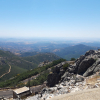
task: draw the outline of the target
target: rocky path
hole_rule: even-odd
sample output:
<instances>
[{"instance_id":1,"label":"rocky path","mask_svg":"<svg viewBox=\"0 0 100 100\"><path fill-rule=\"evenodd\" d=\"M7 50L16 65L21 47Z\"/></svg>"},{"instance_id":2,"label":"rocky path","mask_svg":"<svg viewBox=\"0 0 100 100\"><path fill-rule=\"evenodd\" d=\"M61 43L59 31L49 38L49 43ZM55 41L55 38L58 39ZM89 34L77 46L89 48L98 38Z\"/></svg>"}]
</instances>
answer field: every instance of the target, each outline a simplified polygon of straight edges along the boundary
<instances>
[{"instance_id":1,"label":"rocky path","mask_svg":"<svg viewBox=\"0 0 100 100\"><path fill-rule=\"evenodd\" d=\"M94 88L96 89L91 89L77 92L73 93L66 94L55 97L54 97L50 99L47 100L100 100L100 88Z\"/></svg>"},{"instance_id":2,"label":"rocky path","mask_svg":"<svg viewBox=\"0 0 100 100\"><path fill-rule=\"evenodd\" d=\"M8 72L3 74L1 77L0 75L0 79L1 78L5 75L9 73L10 73L11 69L11 65L8 66L10 67Z\"/></svg>"}]
</instances>

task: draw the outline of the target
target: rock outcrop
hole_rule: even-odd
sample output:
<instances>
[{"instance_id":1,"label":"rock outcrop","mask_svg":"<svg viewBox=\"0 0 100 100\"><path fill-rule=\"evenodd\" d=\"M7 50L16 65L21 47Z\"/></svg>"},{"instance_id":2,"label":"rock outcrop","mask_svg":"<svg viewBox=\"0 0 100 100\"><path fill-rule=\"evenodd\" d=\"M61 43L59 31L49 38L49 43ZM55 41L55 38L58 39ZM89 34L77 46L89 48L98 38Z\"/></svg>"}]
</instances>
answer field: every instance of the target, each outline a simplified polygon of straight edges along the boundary
<instances>
[{"instance_id":1,"label":"rock outcrop","mask_svg":"<svg viewBox=\"0 0 100 100\"><path fill-rule=\"evenodd\" d=\"M95 59L91 58L87 59L85 58L79 65L78 69L77 74L83 75L86 70L90 67L92 66L95 61Z\"/></svg>"},{"instance_id":2,"label":"rock outcrop","mask_svg":"<svg viewBox=\"0 0 100 100\"><path fill-rule=\"evenodd\" d=\"M49 87L53 87L54 85L59 83L59 80L61 80L61 76L66 72L62 69L63 64L62 63L57 66L55 68L52 73L49 74L47 80L47 84Z\"/></svg>"},{"instance_id":3,"label":"rock outcrop","mask_svg":"<svg viewBox=\"0 0 100 100\"><path fill-rule=\"evenodd\" d=\"M94 73L95 73L100 70L100 58L98 58L94 64L90 67L89 67L85 73L82 75L85 76L85 77L93 74Z\"/></svg>"},{"instance_id":4,"label":"rock outcrop","mask_svg":"<svg viewBox=\"0 0 100 100\"><path fill-rule=\"evenodd\" d=\"M68 72L81 75L85 76L85 77L93 74L94 73L95 73L100 70L100 64L99 66L100 62L100 51L98 50L89 50L91 51L87 51L85 55L79 56L81 57L77 59L75 63L76 64L74 64L68 68Z\"/></svg>"},{"instance_id":5,"label":"rock outcrop","mask_svg":"<svg viewBox=\"0 0 100 100\"><path fill-rule=\"evenodd\" d=\"M53 96L57 96L63 94L71 93L73 92L80 91L88 89L96 88L100 87L100 51L98 50L90 50L85 53L85 55L79 56L81 57L77 59L74 64L70 65L65 71L63 68L64 62L63 64L61 63L57 66L55 68L52 73L49 74L47 80L47 86L50 86L46 88L41 91L42 95L42 97L41 98L46 100L53 97Z\"/></svg>"},{"instance_id":6,"label":"rock outcrop","mask_svg":"<svg viewBox=\"0 0 100 100\"><path fill-rule=\"evenodd\" d=\"M87 90L88 89L99 88L100 86L100 81L99 77L100 79L100 73L97 73L88 77L84 77L80 75L76 75L75 78L71 79L73 78L70 78L70 81L64 81L58 84L57 84L53 87L47 88L45 88L40 92L44 93L42 95L42 100L45 98L45 100L47 100L55 96L61 95L64 94L71 93L79 91ZM93 80L94 78L95 80L92 84L90 80ZM98 78L95 77L99 76Z\"/></svg>"},{"instance_id":7,"label":"rock outcrop","mask_svg":"<svg viewBox=\"0 0 100 100\"><path fill-rule=\"evenodd\" d=\"M73 79L74 81L75 79L75 82L79 81L83 81L83 78L82 77L80 78L76 78L76 76L77 74L82 76L84 77L90 76L91 75L95 73L100 70L100 51L98 50L91 50L89 51L88 51L84 54L86 55L79 56L81 57L77 59L74 64L69 66L66 71L66 73L62 68L62 64L58 64L60 65L58 67L57 65L51 74L49 74L47 81L48 84L46 84L50 87L54 86L54 85L59 83L60 82L69 81Z\"/></svg>"}]
</instances>

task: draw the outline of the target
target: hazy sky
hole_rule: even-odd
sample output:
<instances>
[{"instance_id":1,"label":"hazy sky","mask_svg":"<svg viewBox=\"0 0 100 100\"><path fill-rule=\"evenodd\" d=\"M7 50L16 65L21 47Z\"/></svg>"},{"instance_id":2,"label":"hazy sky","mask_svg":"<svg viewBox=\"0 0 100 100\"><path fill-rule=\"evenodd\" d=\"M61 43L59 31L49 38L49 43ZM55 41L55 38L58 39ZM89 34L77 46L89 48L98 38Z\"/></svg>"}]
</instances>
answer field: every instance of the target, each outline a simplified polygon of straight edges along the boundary
<instances>
[{"instance_id":1,"label":"hazy sky","mask_svg":"<svg viewBox=\"0 0 100 100\"><path fill-rule=\"evenodd\" d=\"M79 38L77 37L86 38L100 38L100 0L0 0L0 37L54 37Z\"/></svg>"}]
</instances>

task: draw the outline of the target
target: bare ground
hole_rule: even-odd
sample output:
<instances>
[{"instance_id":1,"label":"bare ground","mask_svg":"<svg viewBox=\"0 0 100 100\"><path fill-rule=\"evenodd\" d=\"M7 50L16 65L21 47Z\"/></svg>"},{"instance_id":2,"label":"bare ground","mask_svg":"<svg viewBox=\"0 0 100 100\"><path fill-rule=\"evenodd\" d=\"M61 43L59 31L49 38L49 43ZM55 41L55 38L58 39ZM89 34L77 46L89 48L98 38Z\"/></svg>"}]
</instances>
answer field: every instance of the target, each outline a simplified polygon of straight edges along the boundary
<instances>
[{"instance_id":1,"label":"bare ground","mask_svg":"<svg viewBox=\"0 0 100 100\"><path fill-rule=\"evenodd\" d=\"M91 89L77 92L73 93L66 94L55 97L54 97L50 99L47 100L100 100L100 88L94 88L96 89Z\"/></svg>"}]
</instances>

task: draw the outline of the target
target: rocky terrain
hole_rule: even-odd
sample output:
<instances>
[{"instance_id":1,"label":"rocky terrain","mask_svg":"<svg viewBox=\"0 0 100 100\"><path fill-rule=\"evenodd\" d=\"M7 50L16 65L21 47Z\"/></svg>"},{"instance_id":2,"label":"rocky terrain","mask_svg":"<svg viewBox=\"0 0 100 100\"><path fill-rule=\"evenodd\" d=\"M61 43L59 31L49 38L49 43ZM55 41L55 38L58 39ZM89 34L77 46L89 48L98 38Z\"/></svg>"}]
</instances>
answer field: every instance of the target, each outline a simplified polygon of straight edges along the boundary
<instances>
[{"instance_id":1,"label":"rocky terrain","mask_svg":"<svg viewBox=\"0 0 100 100\"><path fill-rule=\"evenodd\" d=\"M100 87L100 71L99 73L100 69L100 50L90 50L85 53L85 55L79 56L81 57L77 59L74 64L70 64L70 65L66 70L65 72L63 68L61 67L63 66L56 66L52 73L51 72L48 76L47 83L47 87L43 89L42 88L41 95L37 94L39 95L34 96L34 100L40 100L38 99L46 100L51 98L57 96L64 94L73 93L71 92L81 91L89 89L98 88ZM30 100L29 98L26 100Z\"/></svg>"}]
</instances>

